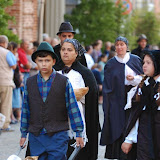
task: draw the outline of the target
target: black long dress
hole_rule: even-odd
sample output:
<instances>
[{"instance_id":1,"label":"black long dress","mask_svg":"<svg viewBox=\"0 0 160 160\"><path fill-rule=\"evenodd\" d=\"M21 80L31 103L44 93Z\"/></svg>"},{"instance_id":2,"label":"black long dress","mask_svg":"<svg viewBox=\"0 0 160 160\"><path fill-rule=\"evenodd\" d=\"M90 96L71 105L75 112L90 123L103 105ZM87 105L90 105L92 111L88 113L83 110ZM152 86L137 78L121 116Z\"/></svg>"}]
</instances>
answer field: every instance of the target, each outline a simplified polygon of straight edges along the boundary
<instances>
[{"instance_id":1,"label":"black long dress","mask_svg":"<svg viewBox=\"0 0 160 160\"><path fill-rule=\"evenodd\" d=\"M86 128L86 132L88 140L88 141L85 147L81 150L76 158L76 160L95 160L97 159L98 151L98 133L100 130L99 120L98 101L98 90L97 86L96 81L93 74L89 69L85 67L79 62L74 62L71 67L74 70L80 73L81 74L84 81L85 85L89 87L89 91L85 97L85 114ZM72 153L74 149L71 146L70 148L70 144L72 144L74 140L69 142L67 157L69 157L71 153ZM58 70L62 70L64 66L63 62L62 62L58 65L54 66L54 67L58 72Z\"/></svg>"},{"instance_id":2,"label":"black long dress","mask_svg":"<svg viewBox=\"0 0 160 160\"><path fill-rule=\"evenodd\" d=\"M85 85L89 87L89 91L85 97L85 114L86 128L86 132L88 140L85 147L80 151L76 158L76 160L95 160L97 159L98 151L98 133L100 130L99 118L98 103L98 89L97 84L95 78L93 74L87 67L86 59L85 58L84 54L82 54L77 61L73 63L71 67L74 70L80 73L81 74L84 81ZM63 69L64 65L63 61L61 60L60 53L60 48L61 48L60 44L56 46L55 45L54 50L55 52L59 58L59 62L54 66L55 70L57 70L58 71ZM69 142L67 154L67 156L68 158L73 151L74 150L72 146L71 148L70 145L74 143L74 140L70 140Z\"/></svg>"},{"instance_id":3,"label":"black long dress","mask_svg":"<svg viewBox=\"0 0 160 160\"><path fill-rule=\"evenodd\" d=\"M127 125L125 135L124 133L125 138L129 133L135 124L136 120L139 118L138 136L137 145L137 160L143 160L141 159L148 160L159 160L160 158L160 132L160 111L156 109L158 107L154 98L154 96L157 92L157 90L159 83L155 83L153 79L151 78L150 77L149 82L150 84L146 86L145 83L141 89L142 93L142 94L140 98L140 102L133 102L133 106L132 108L130 117ZM144 106L147 107L143 111Z\"/></svg>"}]
</instances>

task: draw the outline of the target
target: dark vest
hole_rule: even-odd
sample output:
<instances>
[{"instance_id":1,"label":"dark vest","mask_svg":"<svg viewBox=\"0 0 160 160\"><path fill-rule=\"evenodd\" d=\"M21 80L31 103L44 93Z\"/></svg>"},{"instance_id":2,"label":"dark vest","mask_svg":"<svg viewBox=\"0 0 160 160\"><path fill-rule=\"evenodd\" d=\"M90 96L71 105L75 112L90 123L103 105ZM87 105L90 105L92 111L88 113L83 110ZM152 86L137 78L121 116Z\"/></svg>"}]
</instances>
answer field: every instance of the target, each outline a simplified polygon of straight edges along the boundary
<instances>
[{"instance_id":1,"label":"dark vest","mask_svg":"<svg viewBox=\"0 0 160 160\"><path fill-rule=\"evenodd\" d=\"M68 122L68 115L66 105L65 95L66 89L66 84L67 78L60 74L56 73L55 79L53 81L49 92L46 100L44 103L41 96L39 90L37 83L37 75L30 77L27 81L28 100L29 104L30 113L29 128L29 132L33 133L34 135L38 136L43 128L45 128L48 134L67 130L69 129Z\"/></svg>"}]
</instances>

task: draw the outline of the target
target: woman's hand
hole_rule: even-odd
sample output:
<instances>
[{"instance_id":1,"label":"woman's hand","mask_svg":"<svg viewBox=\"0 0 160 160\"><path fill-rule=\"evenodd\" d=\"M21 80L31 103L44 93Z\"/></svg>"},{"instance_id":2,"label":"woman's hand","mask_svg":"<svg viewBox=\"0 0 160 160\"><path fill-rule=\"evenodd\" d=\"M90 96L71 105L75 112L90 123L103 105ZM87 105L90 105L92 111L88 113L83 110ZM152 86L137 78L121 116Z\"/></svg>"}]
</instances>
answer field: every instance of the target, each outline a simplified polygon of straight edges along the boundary
<instances>
[{"instance_id":1,"label":"woman's hand","mask_svg":"<svg viewBox=\"0 0 160 160\"><path fill-rule=\"evenodd\" d=\"M132 144L124 142L123 142L121 146L122 151L126 154L128 154L132 147Z\"/></svg>"},{"instance_id":2,"label":"woman's hand","mask_svg":"<svg viewBox=\"0 0 160 160\"><path fill-rule=\"evenodd\" d=\"M126 78L129 82L130 81L134 80L134 76L130 75L127 75Z\"/></svg>"}]
</instances>

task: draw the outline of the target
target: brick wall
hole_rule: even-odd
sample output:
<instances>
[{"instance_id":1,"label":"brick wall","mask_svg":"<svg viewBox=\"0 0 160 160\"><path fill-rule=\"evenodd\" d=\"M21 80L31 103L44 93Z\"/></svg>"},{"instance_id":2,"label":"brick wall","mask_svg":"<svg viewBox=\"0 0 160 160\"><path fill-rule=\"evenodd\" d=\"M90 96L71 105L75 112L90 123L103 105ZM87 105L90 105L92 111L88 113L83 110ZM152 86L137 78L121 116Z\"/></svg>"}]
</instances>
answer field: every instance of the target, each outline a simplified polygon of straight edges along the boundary
<instances>
[{"instance_id":1,"label":"brick wall","mask_svg":"<svg viewBox=\"0 0 160 160\"><path fill-rule=\"evenodd\" d=\"M155 9L155 13L160 17L160 1L158 0L154 0Z\"/></svg>"},{"instance_id":2,"label":"brick wall","mask_svg":"<svg viewBox=\"0 0 160 160\"><path fill-rule=\"evenodd\" d=\"M14 4L11 6L7 8L7 11L10 15L15 16L15 23L9 21L8 24L9 24L9 28L16 28L17 32L18 35L20 39L27 39L30 41L37 41L38 33L38 1L36 0L14 0Z\"/></svg>"}]
</instances>

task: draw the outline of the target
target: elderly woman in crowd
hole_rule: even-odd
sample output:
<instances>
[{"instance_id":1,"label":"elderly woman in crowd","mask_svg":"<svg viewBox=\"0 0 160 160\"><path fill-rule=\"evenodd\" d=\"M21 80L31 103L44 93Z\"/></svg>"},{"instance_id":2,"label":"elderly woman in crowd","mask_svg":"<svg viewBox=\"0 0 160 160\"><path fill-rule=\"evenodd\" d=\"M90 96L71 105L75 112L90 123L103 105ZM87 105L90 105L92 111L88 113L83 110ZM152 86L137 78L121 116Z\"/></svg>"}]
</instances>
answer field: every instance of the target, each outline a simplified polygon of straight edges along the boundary
<instances>
[{"instance_id":1,"label":"elderly woman in crowd","mask_svg":"<svg viewBox=\"0 0 160 160\"><path fill-rule=\"evenodd\" d=\"M131 152L127 156L123 153L121 149L121 145L123 141L123 134L122 136L125 126L125 124L128 119L128 117L130 113L130 109L124 110L124 109L126 102L126 96L128 91L134 86L141 81L141 76L139 76L142 72L142 66L140 58L127 52L128 48L128 40L124 37L120 36L116 38L115 42L116 56L109 60L105 67L104 71L103 94L103 100L104 118L104 122L102 132L101 141L101 145L106 145L106 149L105 158L112 159L131 160L135 160L136 158L136 148L133 147Z\"/></svg>"},{"instance_id":2,"label":"elderly woman in crowd","mask_svg":"<svg viewBox=\"0 0 160 160\"><path fill-rule=\"evenodd\" d=\"M55 68L59 73L63 74L69 78L74 89L86 87L90 88L89 89L89 90L85 97L83 97L79 100L78 101L79 106L82 112L83 116L85 115L86 129L86 136L84 130L84 135L83 135L87 142L86 141L86 146L81 150L76 158L76 160L95 160L97 159L98 149L98 135L99 127L98 106L98 91L95 79L91 71L82 65L78 60L85 51L84 49L76 39L66 39L62 44L60 52L62 63L55 67ZM72 131L70 129L69 133L70 139L68 151L67 155L69 156L75 148L69 146L76 141L74 139L75 137Z\"/></svg>"}]
</instances>

